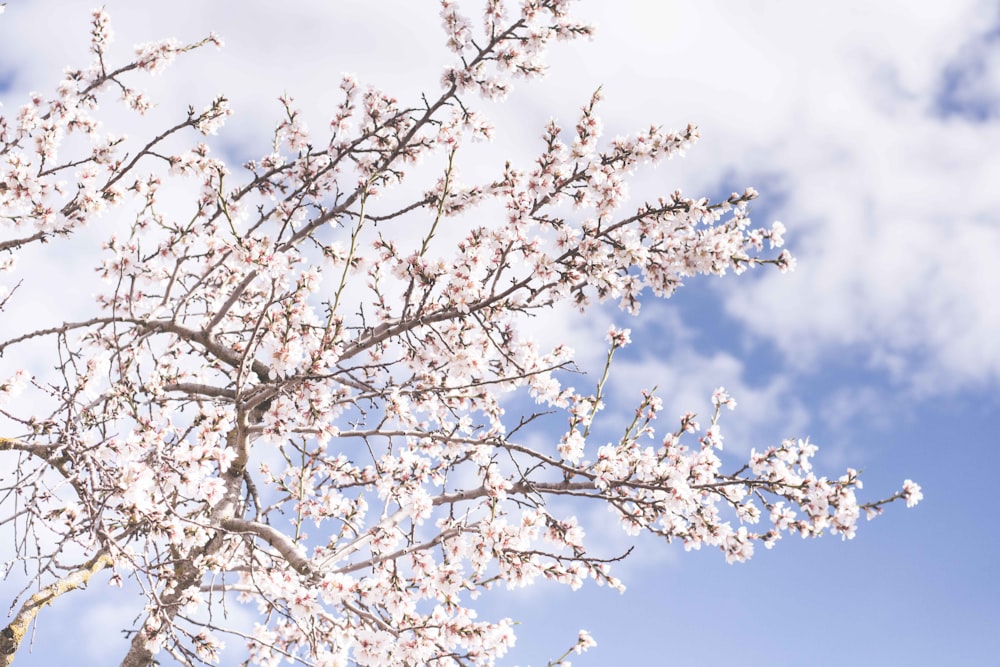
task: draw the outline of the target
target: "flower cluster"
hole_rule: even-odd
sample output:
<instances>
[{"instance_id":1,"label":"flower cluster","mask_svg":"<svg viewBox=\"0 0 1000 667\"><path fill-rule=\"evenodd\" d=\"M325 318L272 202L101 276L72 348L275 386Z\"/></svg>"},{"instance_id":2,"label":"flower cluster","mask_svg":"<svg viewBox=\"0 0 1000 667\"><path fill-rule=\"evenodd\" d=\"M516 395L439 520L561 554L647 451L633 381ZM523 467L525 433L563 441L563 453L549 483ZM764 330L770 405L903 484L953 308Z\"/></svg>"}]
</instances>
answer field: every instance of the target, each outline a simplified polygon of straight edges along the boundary
<instances>
[{"instance_id":1,"label":"flower cluster","mask_svg":"<svg viewBox=\"0 0 1000 667\"><path fill-rule=\"evenodd\" d=\"M752 188L716 202L675 192L630 205L627 182L637 170L683 154L699 137L695 126L604 139L596 92L567 131L553 119L543 130L538 157L523 169L509 163L484 183L460 181L461 146L493 134L476 101L505 96L516 78L539 76L550 41L591 35L591 28L572 18L569 0L488 1L480 23L465 16L454 1L442 0L441 17L454 62L446 68L439 96L405 104L346 75L329 127L312 134L289 98L269 144L240 171L214 156L209 142L231 111L224 96L187 113L167 132L137 143L103 131L96 117L107 89L122 93L125 105L142 112L150 102L127 83L129 74L155 74L195 46L169 40L137 47L135 61L115 68L105 61L112 30L103 10L94 13L90 67L69 72L52 99L35 94L11 122L0 121L0 217L8 234L1 251L66 235L100 215L135 218L107 235L94 266L107 285L90 318L10 337L0 351L29 339L51 338L59 359L53 376L31 380L22 371L0 385L4 399L31 393L30 406L4 406L24 437L0 439L0 451L21 453L12 485L31 509L3 520L38 542L21 542L19 557L36 565L38 583L69 591L101 567L113 568L115 584L134 576L146 598L144 618L132 629L124 665L144 665L171 655L179 664L218 663L224 631L243 637L252 663L272 666L287 660L316 665L493 665L514 644L513 619L478 619L473 601L497 586L520 587L545 579L576 588L590 580L622 590L610 557L588 539L580 507L605 506L625 531L718 548L729 562L747 560L759 542L771 548L785 533L854 535L859 517L899 498L912 506L923 497L912 481L887 500L863 503L856 471L832 479L813 472L814 445L791 439L737 462L727 461L719 414L737 402L721 387L711 396L715 411L703 431L690 413L665 435L654 427L664 405L652 390L641 392L632 420L608 425L605 393L614 355L633 341L629 328L610 328L605 368L591 393L563 385L575 367L568 345L542 350L525 324L564 302L584 311L608 300L633 315L647 298L668 297L692 276L739 273L765 263L787 271L795 262L782 247L783 225L755 229L747 214ZM385 193L429 155L446 165L410 202ZM257 609L259 622L249 631L219 627L222 609L237 600ZM182 210L166 212L160 189L168 179L192 183L195 195ZM583 631L564 657L595 645ZM552 412L567 416L561 433L545 427ZM85 566L66 566L68 552L88 554ZM24 604L15 621L26 625L38 607ZM464 215L477 207L500 215Z\"/></svg>"}]
</instances>

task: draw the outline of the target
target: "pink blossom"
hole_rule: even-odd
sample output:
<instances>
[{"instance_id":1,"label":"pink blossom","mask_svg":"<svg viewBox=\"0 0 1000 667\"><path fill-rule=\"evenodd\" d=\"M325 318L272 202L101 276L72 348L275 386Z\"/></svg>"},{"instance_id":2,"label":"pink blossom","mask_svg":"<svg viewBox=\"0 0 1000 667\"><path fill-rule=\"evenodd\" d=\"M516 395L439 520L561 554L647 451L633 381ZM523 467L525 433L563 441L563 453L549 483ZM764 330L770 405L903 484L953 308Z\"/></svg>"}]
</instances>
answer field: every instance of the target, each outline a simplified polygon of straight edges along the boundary
<instances>
[{"instance_id":1,"label":"pink blossom","mask_svg":"<svg viewBox=\"0 0 1000 667\"><path fill-rule=\"evenodd\" d=\"M534 160L497 166L483 181L461 173L466 143L494 136L482 102L511 94L516 79L542 76L551 43L593 34L573 17L569 0L487 1L475 22L446 0L440 9L448 56L439 93L402 100L344 75L322 130L311 133L290 97L281 98L280 118L245 166L229 164L212 139L232 112L224 96L162 131L135 138L103 129L117 118L108 105L145 112L155 103L134 86L193 49L222 42L215 34L189 45L170 39L138 46L132 61L110 63L111 23L103 9L92 14L90 65L69 70L50 95L34 92L11 120L3 119L0 200L7 232L2 271L29 245L60 262L67 237L82 254L91 236L75 233L103 216L90 263L103 283L87 317L8 335L2 349L51 344L50 372L13 371L0 385L4 416L25 436L2 436L2 448L21 456L1 491L21 500L0 523L18 535L44 535L46 539L10 541L15 556L39 572L25 590L65 571L84 580L105 567L144 599L123 663L147 664L152 653L219 663L223 630L244 639L253 665L498 664L516 640L513 619L478 619L475 601L499 586L518 588L546 580L575 589L593 582L624 591L592 522L683 544L687 551L711 546L729 562L743 562L788 534L855 536L860 515L876 516L893 499L916 505L923 493L910 479L890 498L865 502L857 470L827 477L814 469L817 447L792 438L740 457L725 450L721 411L737 403L721 386L711 396L714 411L700 423L692 412L668 418L655 391L636 387L632 396L609 396L617 351L633 342L630 328L610 326L603 369L593 379L579 372L568 340L545 347L534 334L553 316L612 303L633 317L649 299L667 298L694 276L740 273L766 265L790 271L796 262L783 246L785 226L755 227L748 214L753 188L718 201L676 191L629 199L636 173L683 154L700 138L694 125L672 131L653 124L631 134L604 138L598 89L566 125L553 119L540 130ZM229 625L227 612L238 603L259 622L247 629ZM583 630L559 661L596 645ZM21 606L12 622L28 623L35 609ZM554 436L547 415L566 420ZM0 307L20 293L4 292Z\"/></svg>"}]
</instances>

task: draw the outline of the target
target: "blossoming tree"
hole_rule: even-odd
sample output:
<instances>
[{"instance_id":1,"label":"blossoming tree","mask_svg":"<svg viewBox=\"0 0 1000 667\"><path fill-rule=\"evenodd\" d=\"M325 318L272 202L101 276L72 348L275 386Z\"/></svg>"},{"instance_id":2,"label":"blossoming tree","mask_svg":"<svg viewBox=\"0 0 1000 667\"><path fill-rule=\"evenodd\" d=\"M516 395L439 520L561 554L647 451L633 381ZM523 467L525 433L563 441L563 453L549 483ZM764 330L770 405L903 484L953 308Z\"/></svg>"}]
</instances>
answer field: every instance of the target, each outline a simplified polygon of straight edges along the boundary
<instances>
[{"instance_id":1,"label":"blossoming tree","mask_svg":"<svg viewBox=\"0 0 1000 667\"><path fill-rule=\"evenodd\" d=\"M107 287L83 318L15 332L6 321L2 353L44 341L52 352L49 366L12 371L0 386L4 399L0 462L0 500L6 579L25 581L0 636L0 665L10 665L39 610L81 590L97 573L145 599L123 650L122 666L218 663L222 642L247 645L248 664L276 665L286 658L308 665L485 665L501 657L515 639L511 619L477 620L473 601L494 586L520 587L545 578L576 588L588 579L620 588L610 555L591 548L573 511L588 505L606 505L627 533L648 532L691 548L717 546L729 562L749 559L758 543L771 548L785 533L853 535L860 516L901 497L911 506L922 496L912 481L884 500L861 502L856 471L829 479L814 472L809 441L785 441L738 462L723 462L719 411L736 403L720 388L705 429L689 414L653 432L663 405L652 391L643 392L611 442L592 435L614 353L629 343L628 329L611 328L604 374L588 392L563 385L573 360L567 345L542 350L526 333L525 321L568 301L583 311L609 299L635 315L643 298L669 297L689 276L743 271L762 264L791 269L780 226L752 228L747 212L753 189L716 203L675 192L637 205L625 204L625 181L637 168L679 155L699 136L693 126L674 133L656 128L602 142L596 93L568 131L550 122L533 164L500 166L491 181L466 186L457 179L461 145L491 136L490 122L475 111L477 97L504 98L514 79L539 76L549 41L587 36L592 30L569 16L569 0L488 1L477 25L444 0L440 5L448 47L455 54L435 93L404 104L345 75L341 102L324 132L310 135L290 99L264 156L237 169L215 158L198 136L215 134L231 110L222 96L202 112L189 110L158 135L134 139L109 133L99 121L98 106L120 101L141 115L151 104L131 80L215 39L184 45L172 40L139 46L129 64L108 63L109 19L102 10L93 12L90 65L68 71L52 96L36 94L11 116L0 118L0 250L8 273L24 247L43 243L54 258L90 223L108 239L93 260ZM420 162L443 165L434 187L405 201L400 186ZM181 207L159 195L174 178L197 184L199 194ZM256 624L229 623L226 610L239 602L257 610ZM541 413L564 412L560 434L539 427ZM3 304L20 296L9 278ZM536 411L504 412L533 399ZM593 642L581 631L577 652Z\"/></svg>"}]
</instances>

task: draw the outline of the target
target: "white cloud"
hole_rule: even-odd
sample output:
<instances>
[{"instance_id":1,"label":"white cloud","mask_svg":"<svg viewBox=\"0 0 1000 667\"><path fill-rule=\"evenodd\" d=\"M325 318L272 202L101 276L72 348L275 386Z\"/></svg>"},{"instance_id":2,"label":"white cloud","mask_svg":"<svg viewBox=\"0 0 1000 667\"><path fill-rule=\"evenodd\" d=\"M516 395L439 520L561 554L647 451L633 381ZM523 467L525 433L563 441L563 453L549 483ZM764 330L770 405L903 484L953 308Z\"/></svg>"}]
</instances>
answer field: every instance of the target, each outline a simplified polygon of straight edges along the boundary
<instances>
[{"instance_id":1,"label":"white cloud","mask_svg":"<svg viewBox=\"0 0 1000 667\"><path fill-rule=\"evenodd\" d=\"M786 221L793 250L800 260L797 274L746 281L723 294L729 311L760 337L777 344L791 364L805 368L849 345L867 350L870 362L919 395L994 383L1000 376L1000 348L993 342L1000 327L1000 307L993 292L1000 283L1000 267L992 250L1000 246L995 189L1000 163L995 150L1000 126L974 117L939 113L948 78L964 70L962 94L953 100L986 105L997 98L998 80L988 46L998 16L992 3L842 3L828 5L776 2L760 4L670 2L631 4L631 26L605 8L603 36L623 50L598 64L594 76L616 75L608 95L620 118L666 114L673 125L689 118L701 124L704 139L684 162L670 164L670 178L694 188L711 188L723 178L745 180L764 178L762 207ZM629 29L643 32L633 58L624 45Z\"/></svg>"}]
</instances>

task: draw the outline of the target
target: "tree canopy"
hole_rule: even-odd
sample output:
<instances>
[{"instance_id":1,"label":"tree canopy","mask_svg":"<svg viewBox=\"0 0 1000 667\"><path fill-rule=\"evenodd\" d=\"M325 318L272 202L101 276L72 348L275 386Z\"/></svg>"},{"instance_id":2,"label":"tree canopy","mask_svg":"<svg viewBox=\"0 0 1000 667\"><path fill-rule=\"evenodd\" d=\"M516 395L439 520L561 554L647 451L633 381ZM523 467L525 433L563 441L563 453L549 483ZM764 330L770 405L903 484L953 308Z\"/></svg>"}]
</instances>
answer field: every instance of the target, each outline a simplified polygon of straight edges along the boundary
<instances>
[{"instance_id":1,"label":"tree canopy","mask_svg":"<svg viewBox=\"0 0 1000 667\"><path fill-rule=\"evenodd\" d=\"M152 106L136 81L219 39L141 44L131 62L109 63L110 22L103 9L92 13L90 64L67 72L52 94L37 94L0 123L0 212L6 304L18 298L17 281L45 280L44 268L15 267L19 252L40 243L53 263L64 253L90 253L106 288L91 305L65 304L53 293L49 325L25 329L6 321L0 350L8 363L23 346L44 344L49 363L17 369L2 381L0 516L10 544L4 576L26 583L0 639L0 664L10 664L38 612L64 595L78 595L98 571L142 601L121 665L217 663L223 642L247 645L249 664L276 665L286 658L308 665L488 665L504 655L514 639L514 619L478 619L475 600L496 586L522 587L544 578L575 588L590 580L622 589L612 565L628 554L606 553L587 539L579 508L605 505L624 531L720 549L726 561L742 561L788 534L853 536L860 518L899 498L915 505L921 489L911 481L881 500L862 500L857 470L827 477L813 469L814 444L791 438L735 462L724 455L720 414L737 403L722 387L713 395L714 415L665 417L654 387L637 390L633 414L602 412L614 355L631 342L624 325L609 329L603 374L578 391L571 340L546 350L531 337L527 322L553 316L555 306L569 302L582 313L609 301L634 316L645 299L667 298L694 276L793 266L780 223L756 228L748 217L753 188L717 201L668 191L631 204L626 187L635 171L682 154L699 138L694 125L673 132L656 126L610 140L602 137L598 90L568 128L549 122L533 163L498 165L491 181L464 184L458 172L464 144L491 139L493 129L476 102L507 97L517 79L541 76L549 42L589 36L591 27L572 18L568 0L488 1L477 25L448 0L440 8L451 61L423 98L402 101L344 75L339 106L321 133L307 130L292 99L256 160L234 166L215 156L211 141L232 111L221 95L203 110L180 108L175 123L152 136L126 137L104 123L101 108L121 104L141 115ZM258 620L249 627L227 617L232 604L252 608ZM617 425L615 439L600 441L592 431L597 420ZM431 170L431 186L412 197L404 186ZM177 183L194 193L181 203L166 194ZM96 226L105 240L101 247L82 246ZM583 631L570 650L583 651L594 641Z\"/></svg>"}]
</instances>

